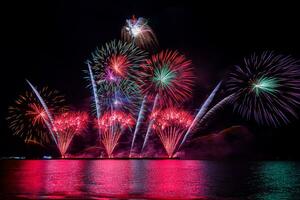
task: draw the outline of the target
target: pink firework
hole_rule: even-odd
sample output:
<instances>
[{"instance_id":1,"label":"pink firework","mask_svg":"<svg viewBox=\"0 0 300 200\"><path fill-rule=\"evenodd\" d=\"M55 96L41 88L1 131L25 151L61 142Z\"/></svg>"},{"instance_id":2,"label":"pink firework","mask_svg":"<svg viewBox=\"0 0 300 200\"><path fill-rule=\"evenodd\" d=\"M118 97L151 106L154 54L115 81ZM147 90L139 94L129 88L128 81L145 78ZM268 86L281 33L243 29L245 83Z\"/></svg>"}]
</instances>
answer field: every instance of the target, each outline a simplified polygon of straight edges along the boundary
<instances>
[{"instance_id":1,"label":"pink firework","mask_svg":"<svg viewBox=\"0 0 300 200\"><path fill-rule=\"evenodd\" d=\"M104 113L101 118L95 121L96 127L100 128L101 134L101 140L106 150L108 157L111 158L114 150L121 136L126 129L133 127L134 123L134 119L128 114L123 112L117 111L111 111L113 112L107 111L109 112Z\"/></svg>"},{"instance_id":2,"label":"pink firework","mask_svg":"<svg viewBox=\"0 0 300 200\"><path fill-rule=\"evenodd\" d=\"M160 104L170 105L177 104L181 103L190 98L192 94L192 90L194 79L193 71L191 65L191 61L185 58L185 56L180 54L176 51L167 50L151 56L151 58L147 59L142 66L144 71L140 73L140 83L142 91L144 95L153 96L158 95Z\"/></svg>"},{"instance_id":3,"label":"pink firework","mask_svg":"<svg viewBox=\"0 0 300 200\"><path fill-rule=\"evenodd\" d=\"M84 112L65 112L55 117L53 124L53 130L58 133L58 137L57 139L58 143L58 147L63 158L64 157L65 157L66 152L74 136L74 135L78 135L82 133L82 131L86 128L88 119L88 114Z\"/></svg>"},{"instance_id":4,"label":"pink firework","mask_svg":"<svg viewBox=\"0 0 300 200\"><path fill-rule=\"evenodd\" d=\"M174 154L177 148L179 143L183 138L184 134L188 128L191 124L193 120L192 116L186 111L182 109L179 109L174 107L170 107L161 111L155 116L155 120L153 126L153 128L158 135L167 153L170 158L173 157Z\"/></svg>"}]
</instances>

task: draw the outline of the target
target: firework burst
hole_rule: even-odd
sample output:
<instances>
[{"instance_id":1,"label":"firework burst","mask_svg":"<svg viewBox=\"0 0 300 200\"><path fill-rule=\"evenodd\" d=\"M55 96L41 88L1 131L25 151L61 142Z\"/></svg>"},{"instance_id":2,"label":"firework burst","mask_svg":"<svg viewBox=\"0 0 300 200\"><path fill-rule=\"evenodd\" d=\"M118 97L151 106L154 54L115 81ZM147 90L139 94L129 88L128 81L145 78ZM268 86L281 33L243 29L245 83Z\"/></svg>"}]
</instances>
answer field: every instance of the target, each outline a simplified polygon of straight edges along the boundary
<instances>
[{"instance_id":1,"label":"firework burst","mask_svg":"<svg viewBox=\"0 0 300 200\"><path fill-rule=\"evenodd\" d=\"M104 113L100 119L96 119L95 124L97 128L101 130L101 140L106 150L108 157L111 158L114 150L117 145L119 140L121 136L125 131L126 129L131 128L132 128L134 124L134 120L131 116L126 113L118 111L106 111L108 112Z\"/></svg>"},{"instance_id":2,"label":"firework burst","mask_svg":"<svg viewBox=\"0 0 300 200\"><path fill-rule=\"evenodd\" d=\"M98 88L98 95L100 102L101 110L105 112L112 109L126 112L130 112L134 116L138 111L142 98L140 90L138 86L138 85L131 81L126 80L122 80L118 83L105 84L101 84Z\"/></svg>"},{"instance_id":3,"label":"firework burst","mask_svg":"<svg viewBox=\"0 0 300 200\"><path fill-rule=\"evenodd\" d=\"M187 112L184 110L172 107L163 110L157 113L154 113L153 117L155 118L153 126L153 128L158 135L167 153L170 158L173 157L174 154L179 144L183 138L184 134L191 124L193 120L192 116Z\"/></svg>"},{"instance_id":4,"label":"firework burst","mask_svg":"<svg viewBox=\"0 0 300 200\"><path fill-rule=\"evenodd\" d=\"M98 85L104 82L118 82L119 80L126 79L135 81L137 77L137 74L140 70L140 65L148 55L145 51L141 50L133 44L120 41L112 41L107 43L103 46L92 53L92 58L87 61L90 64L95 76L95 80Z\"/></svg>"},{"instance_id":5,"label":"firework burst","mask_svg":"<svg viewBox=\"0 0 300 200\"><path fill-rule=\"evenodd\" d=\"M141 17L137 18L134 15L131 19L127 19L125 24L121 31L121 36L124 41L131 42L135 43L135 44L141 48L150 48L158 46L158 44L157 39L152 29L148 24L147 20Z\"/></svg>"},{"instance_id":6,"label":"firework burst","mask_svg":"<svg viewBox=\"0 0 300 200\"><path fill-rule=\"evenodd\" d=\"M120 41L112 41L98 49L92 54L92 58L87 61L89 68L89 76L88 78L94 92L94 99L95 107L98 106L98 114L100 109L105 111L107 108L114 107L123 108L120 110L128 111L132 113L136 113L141 101L141 95L140 90L136 83L138 75L141 70L141 64L147 56L147 53L139 49L135 45Z\"/></svg>"},{"instance_id":7,"label":"firework burst","mask_svg":"<svg viewBox=\"0 0 300 200\"><path fill-rule=\"evenodd\" d=\"M143 65L143 71L140 75L140 83L142 91L146 95L154 97L158 94L159 98L160 104L170 105L174 103L180 103L188 99L192 94L192 89L194 77L192 72L191 61L186 59L184 56L175 51L166 50L161 52L158 54L152 55L150 59L147 59Z\"/></svg>"},{"instance_id":8,"label":"firework burst","mask_svg":"<svg viewBox=\"0 0 300 200\"><path fill-rule=\"evenodd\" d=\"M9 107L7 120L10 128L14 133L14 134L19 136L25 140L25 142L34 141L38 143L45 144L50 142L49 133L48 127L47 127L50 123L46 112L40 103L38 99L34 93L30 92L25 92L25 94L19 96L12 106ZM66 109L65 105L64 107L65 102L64 97L60 95L58 91L54 90L50 90L46 87L39 92L43 97L49 108L50 112L54 114L62 111Z\"/></svg>"},{"instance_id":9,"label":"firework burst","mask_svg":"<svg viewBox=\"0 0 300 200\"><path fill-rule=\"evenodd\" d=\"M300 65L298 60L296 60L289 56L277 55L270 52L265 52L260 55L255 54L248 58L244 58L244 64L240 66L236 66L233 72L229 76L227 83L227 93L234 94L232 100L234 105L234 109L244 117L249 120L253 119L260 124L265 124L269 126L278 126L282 124L286 124L290 121L290 117L298 117L295 110L298 106L300 101Z\"/></svg>"},{"instance_id":10,"label":"firework burst","mask_svg":"<svg viewBox=\"0 0 300 200\"><path fill-rule=\"evenodd\" d=\"M57 139L58 143L57 145L59 149L62 156L63 157L65 157L65 155L72 140L75 135L78 135L82 133L82 132L86 127L88 119L88 117L87 113L83 112L65 112L55 117L53 124L53 130L58 133L58 135Z\"/></svg>"}]
</instances>

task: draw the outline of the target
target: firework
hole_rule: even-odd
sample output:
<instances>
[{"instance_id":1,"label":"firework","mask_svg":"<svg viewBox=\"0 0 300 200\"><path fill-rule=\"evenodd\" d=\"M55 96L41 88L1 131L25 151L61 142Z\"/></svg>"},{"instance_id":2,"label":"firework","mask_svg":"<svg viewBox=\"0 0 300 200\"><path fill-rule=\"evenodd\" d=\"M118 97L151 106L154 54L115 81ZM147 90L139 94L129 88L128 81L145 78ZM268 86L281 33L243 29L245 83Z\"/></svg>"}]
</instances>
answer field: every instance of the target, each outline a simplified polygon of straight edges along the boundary
<instances>
[{"instance_id":1,"label":"firework","mask_svg":"<svg viewBox=\"0 0 300 200\"><path fill-rule=\"evenodd\" d=\"M98 119L100 115L100 110L107 110L107 106L110 110L111 106L120 108L124 111L128 112L136 113L142 99L140 90L136 83L138 75L141 70L141 64L148 54L135 46L135 45L120 41L113 41L108 43L93 53L91 59L87 61L89 69L89 76L88 78L94 94L94 102Z\"/></svg>"},{"instance_id":2,"label":"firework","mask_svg":"<svg viewBox=\"0 0 300 200\"><path fill-rule=\"evenodd\" d=\"M148 24L147 20L141 17L137 18L134 15L131 19L127 19L125 24L121 31L121 35L122 39L128 42L132 42L134 43L141 48L149 48L156 47L158 43L155 35L152 29Z\"/></svg>"},{"instance_id":3,"label":"firework","mask_svg":"<svg viewBox=\"0 0 300 200\"><path fill-rule=\"evenodd\" d=\"M236 66L233 72L230 73L227 83L227 92L230 94L234 94L232 98L235 112L236 111L242 116L249 120L254 120L260 124L265 124L269 126L278 126L289 122L291 117L297 117L295 109L299 106L300 98L300 65L298 60L296 60L289 56L277 55L270 52L265 52L260 55L255 54L248 58L244 58L244 64L240 66Z\"/></svg>"},{"instance_id":4,"label":"firework","mask_svg":"<svg viewBox=\"0 0 300 200\"><path fill-rule=\"evenodd\" d=\"M117 145L119 140L121 136L125 131L126 129L130 128L134 125L134 121L132 117L126 113L118 111L108 111L102 115L100 119L96 119L95 125L96 123L97 128L101 130L101 140L106 150L108 157L111 158L114 150Z\"/></svg>"},{"instance_id":5,"label":"firework","mask_svg":"<svg viewBox=\"0 0 300 200\"><path fill-rule=\"evenodd\" d=\"M191 97L192 92L192 88L194 77L192 74L191 61L187 60L183 55L181 55L176 51L171 51L167 50L154 55L149 59L147 59L143 65L143 71L140 75L140 84L142 92L146 95L153 98L155 96L151 114L155 112L158 106L162 107L175 104L179 104ZM152 118L148 125L147 131L144 140L141 152L142 154L146 145L151 132L152 125L154 122Z\"/></svg>"},{"instance_id":6,"label":"firework","mask_svg":"<svg viewBox=\"0 0 300 200\"><path fill-rule=\"evenodd\" d=\"M232 94L224 98L215 105L207 112L205 114L201 119L198 124L199 127L202 127L204 122L205 122L211 119L212 117L213 116L219 111L226 105L232 102L232 100L235 94Z\"/></svg>"},{"instance_id":7,"label":"firework","mask_svg":"<svg viewBox=\"0 0 300 200\"><path fill-rule=\"evenodd\" d=\"M146 95L143 99L143 101L142 101L140 109L138 114L138 118L137 118L134 132L133 136L130 150L130 154L129 154L131 158L132 148L133 150L133 148L137 133L138 133L141 123L144 117L145 105L146 99Z\"/></svg>"},{"instance_id":8,"label":"firework","mask_svg":"<svg viewBox=\"0 0 300 200\"><path fill-rule=\"evenodd\" d=\"M144 140L141 151L141 155L142 154L145 148L149 138L151 131L151 129L153 125L155 118L154 116L156 116L153 114L157 113L156 106L157 108L158 97L158 93L155 97L153 104L152 111L151 110L151 115L152 117L150 119L147 130Z\"/></svg>"},{"instance_id":9,"label":"firework","mask_svg":"<svg viewBox=\"0 0 300 200\"><path fill-rule=\"evenodd\" d=\"M139 88L134 82L126 80L121 80L119 83L115 84L116 83L108 84L102 84L98 87L98 91L99 103L102 111L104 112L112 109L131 113L132 115L136 115L140 106L142 99L141 93Z\"/></svg>"},{"instance_id":10,"label":"firework","mask_svg":"<svg viewBox=\"0 0 300 200\"><path fill-rule=\"evenodd\" d=\"M203 104L197 114L194 119L183 138L178 148L178 151L180 148L184 143L188 137L189 135L194 129L199 120L202 118L208 109L211 103L219 89L221 85L221 81L215 88Z\"/></svg>"},{"instance_id":11,"label":"firework","mask_svg":"<svg viewBox=\"0 0 300 200\"><path fill-rule=\"evenodd\" d=\"M154 55L152 55L150 59L147 59L143 65L143 71L140 75L140 83L142 91L145 95L155 97L158 93L160 105L164 104L165 105L178 104L190 98L192 93L192 89L194 77L192 71L191 65L191 61L186 59L185 56L181 55L176 51L166 50Z\"/></svg>"},{"instance_id":12,"label":"firework","mask_svg":"<svg viewBox=\"0 0 300 200\"><path fill-rule=\"evenodd\" d=\"M10 127L14 134L19 136L23 138L26 142L30 141L34 141L43 144L50 142L49 133L49 128L51 131L51 125L49 117L46 110L42 105L39 99L35 93L26 91L25 94L19 96L15 102L13 106L10 106L8 112L9 116L7 118ZM60 112L66 108L64 105L65 99L55 90L50 90L45 86L41 91L37 91L43 98L43 102L49 106L47 106L48 112L54 114ZM55 135L51 135L54 137L54 141L56 141Z\"/></svg>"},{"instance_id":13,"label":"firework","mask_svg":"<svg viewBox=\"0 0 300 200\"><path fill-rule=\"evenodd\" d=\"M163 110L159 112L155 118L153 125L153 128L158 135L167 153L170 158L174 155L175 151L178 146L179 143L182 139L186 130L189 128L193 120L191 115L187 112L184 110L172 107Z\"/></svg>"},{"instance_id":14,"label":"firework","mask_svg":"<svg viewBox=\"0 0 300 200\"><path fill-rule=\"evenodd\" d=\"M65 157L66 152L74 136L77 135L81 134L82 132L86 127L88 119L88 117L87 113L81 112L65 112L55 117L53 124L53 130L59 134L57 135L59 135L57 139L58 143L57 145L59 149L62 156L63 157Z\"/></svg>"},{"instance_id":15,"label":"firework","mask_svg":"<svg viewBox=\"0 0 300 200\"><path fill-rule=\"evenodd\" d=\"M140 70L140 65L144 60L147 56L147 53L137 47L133 44L120 41L112 41L107 43L99 49L97 47L96 51L92 53L92 58L87 61L91 66L94 73L95 79L97 84L101 84L103 82L117 82L122 79L135 80L137 76L137 74Z\"/></svg>"},{"instance_id":16,"label":"firework","mask_svg":"<svg viewBox=\"0 0 300 200\"><path fill-rule=\"evenodd\" d=\"M96 110L96 114L97 118L100 118L100 106L99 99L97 91L97 87L94 77L91 67L89 63L87 63L88 67L88 69L90 77L89 76L91 84L93 93L93 97Z\"/></svg>"}]
</instances>

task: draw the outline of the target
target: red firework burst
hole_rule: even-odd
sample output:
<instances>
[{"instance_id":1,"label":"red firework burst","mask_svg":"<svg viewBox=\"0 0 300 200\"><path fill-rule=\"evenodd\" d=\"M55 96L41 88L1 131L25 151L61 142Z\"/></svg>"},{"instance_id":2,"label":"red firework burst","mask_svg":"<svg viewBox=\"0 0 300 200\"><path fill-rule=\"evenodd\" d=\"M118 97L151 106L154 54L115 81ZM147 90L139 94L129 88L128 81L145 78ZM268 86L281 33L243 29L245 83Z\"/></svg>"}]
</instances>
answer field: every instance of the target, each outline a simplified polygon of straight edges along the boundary
<instances>
[{"instance_id":1,"label":"red firework burst","mask_svg":"<svg viewBox=\"0 0 300 200\"><path fill-rule=\"evenodd\" d=\"M150 58L145 61L145 64L142 65L143 70L140 74L140 83L142 91L145 95L154 96L158 94L160 104L164 103L166 105L178 104L186 100L191 97L192 93L192 89L194 78L193 72L191 65L191 61L185 58L185 56L180 54L176 51L166 50L154 55Z\"/></svg>"},{"instance_id":2,"label":"red firework burst","mask_svg":"<svg viewBox=\"0 0 300 200\"><path fill-rule=\"evenodd\" d=\"M122 134L127 128L131 128L134 124L134 119L128 114L123 112L117 111L108 112L109 112L104 113L100 119L96 119L95 122L96 127L100 129L101 133L101 140L106 150L108 157L112 157L112 154Z\"/></svg>"},{"instance_id":3,"label":"red firework burst","mask_svg":"<svg viewBox=\"0 0 300 200\"><path fill-rule=\"evenodd\" d=\"M174 107L170 107L161 111L156 115L155 120L153 126L153 128L158 135L167 153L170 158L173 157L174 154L179 143L183 138L185 132L191 124L193 120L192 116L186 111L182 109L179 109Z\"/></svg>"},{"instance_id":4,"label":"red firework burst","mask_svg":"<svg viewBox=\"0 0 300 200\"><path fill-rule=\"evenodd\" d=\"M127 70L130 65L130 63L127 58L126 56L122 55L112 55L110 58L109 62L109 66L110 68L116 76L119 76L123 77L127 75Z\"/></svg>"},{"instance_id":5,"label":"red firework burst","mask_svg":"<svg viewBox=\"0 0 300 200\"><path fill-rule=\"evenodd\" d=\"M86 128L88 119L88 114L84 112L65 112L56 117L55 118L53 124L53 130L58 133L58 137L57 139L58 143L58 147L61 153L62 157L65 157L65 154L74 136L74 135L81 134L84 129Z\"/></svg>"}]
</instances>

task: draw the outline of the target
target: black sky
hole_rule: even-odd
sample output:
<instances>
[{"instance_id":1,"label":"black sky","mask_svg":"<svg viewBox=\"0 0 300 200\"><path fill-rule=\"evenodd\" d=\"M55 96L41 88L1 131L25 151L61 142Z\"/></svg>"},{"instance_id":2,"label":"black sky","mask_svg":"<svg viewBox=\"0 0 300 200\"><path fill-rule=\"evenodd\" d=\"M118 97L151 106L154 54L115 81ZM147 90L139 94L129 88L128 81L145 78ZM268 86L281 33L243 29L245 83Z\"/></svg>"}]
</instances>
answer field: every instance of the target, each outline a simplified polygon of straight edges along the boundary
<instances>
[{"instance_id":1,"label":"black sky","mask_svg":"<svg viewBox=\"0 0 300 200\"><path fill-rule=\"evenodd\" d=\"M140 1L99 1L12 1L8 4L1 5L1 95L1 155L7 155L21 152L25 149L21 141L10 135L5 119L8 107L18 95L29 87L24 83L27 78L39 87L46 85L59 90L66 95L68 102L75 106L80 108L84 106L90 94L86 87L82 71L86 67L84 63L92 51L106 42L120 37L120 30L126 18L134 14L148 19L156 34L162 49L168 48L177 49L193 60L199 78L193 102L195 108L201 104L203 99L224 74L232 65L240 63L243 57L255 52L270 50L285 54L290 54L300 59L300 36L299 25L300 13L295 5L278 3L266 4L250 2L238 5L225 5L213 2L209 5L201 3L196 4L191 1L170 2ZM263 128L253 127L261 132L267 132L272 141L262 145L269 145L274 155L281 154L293 157L299 155L294 152L297 145L295 141L300 139L295 133L299 131L298 120L290 126L276 131ZM232 121L240 121L228 111L227 115L232 117Z\"/></svg>"}]
</instances>

